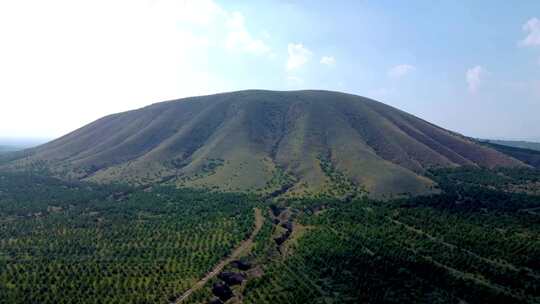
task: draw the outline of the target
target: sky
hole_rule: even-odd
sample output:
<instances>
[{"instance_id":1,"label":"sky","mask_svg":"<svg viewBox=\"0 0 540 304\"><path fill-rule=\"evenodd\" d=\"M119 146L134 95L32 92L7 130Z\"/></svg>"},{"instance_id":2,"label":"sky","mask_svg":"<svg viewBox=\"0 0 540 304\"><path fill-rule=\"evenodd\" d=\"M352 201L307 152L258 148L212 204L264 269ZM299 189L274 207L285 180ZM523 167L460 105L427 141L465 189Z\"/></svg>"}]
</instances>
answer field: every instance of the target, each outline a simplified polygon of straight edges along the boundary
<instances>
[{"instance_id":1,"label":"sky","mask_svg":"<svg viewBox=\"0 0 540 304\"><path fill-rule=\"evenodd\" d=\"M0 138L20 137L47 138L58 137L108 114L139 108L152 103L184 97L247 89L295 90L300 89L320 89L342 91L372 98L396 107L448 129L473 137L540 141L540 0L507 1L432 1L428 0L408 1L378 0L374 1L307 1L129 0L18 0L0 2Z\"/></svg>"}]
</instances>

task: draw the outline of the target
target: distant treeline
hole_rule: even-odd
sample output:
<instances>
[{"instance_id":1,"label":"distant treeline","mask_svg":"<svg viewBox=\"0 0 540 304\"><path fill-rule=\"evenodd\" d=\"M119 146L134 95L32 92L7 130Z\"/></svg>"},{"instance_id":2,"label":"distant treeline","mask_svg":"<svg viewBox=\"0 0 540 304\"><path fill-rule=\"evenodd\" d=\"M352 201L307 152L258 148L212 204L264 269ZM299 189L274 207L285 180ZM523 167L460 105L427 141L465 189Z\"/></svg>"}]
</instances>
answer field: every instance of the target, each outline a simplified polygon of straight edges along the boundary
<instances>
[{"instance_id":1,"label":"distant treeline","mask_svg":"<svg viewBox=\"0 0 540 304\"><path fill-rule=\"evenodd\" d=\"M540 142L523 141L509 140L484 140L484 141L495 144L513 147L533 150L540 151Z\"/></svg>"}]
</instances>

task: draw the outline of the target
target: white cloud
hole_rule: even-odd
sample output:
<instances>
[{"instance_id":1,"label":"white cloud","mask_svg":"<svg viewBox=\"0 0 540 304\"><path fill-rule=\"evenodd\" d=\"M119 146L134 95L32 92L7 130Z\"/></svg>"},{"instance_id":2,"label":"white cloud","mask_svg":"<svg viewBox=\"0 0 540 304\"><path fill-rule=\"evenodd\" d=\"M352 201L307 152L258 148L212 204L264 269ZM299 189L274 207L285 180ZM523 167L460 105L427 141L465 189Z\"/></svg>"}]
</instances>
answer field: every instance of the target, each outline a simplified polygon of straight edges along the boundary
<instances>
[{"instance_id":1,"label":"white cloud","mask_svg":"<svg viewBox=\"0 0 540 304\"><path fill-rule=\"evenodd\" d=\"M169 8L161 13L164 16L168 15L174 18L181 22L189 23L204 26L208 26L215 22L216 19L220 16L226 14L226 11L224 10L212 0L182 1L160 0L162 1L155 1L151 2L151 6L160 6Z\"/></svg>"},{"instance_id":2,"label":"white cloud","mask_svg":"<svg viewBox=\"0 0 540 304\"><path fill-rule=\"evenodd\" d=\"M395 66L390 69L389 69L388 73L389 77L396 78L400 78L415 70L415 67L411 65L407 64L401 64Z\"/></svg>"},{"instance_id":3,"label":"white cloud","mask_svg":"<svg viewBox=\"0 0 540 304\"><path fill-rule=\"evenodd\" d=\"M227 50L258 55L270 54L271 48L262 40L254 37L247 28L245 18L242 13L233 11L228 11L221 7L212 0L198 0L196 1L172 1L173 4L169 6L172 17L185 24L197 26L208 32L212 32L219 44L223 43L223 45ZM269 36L269 33L263 33L263 36ZM172 0L164 0L166 2Z\"/></svg>"},{"instance_id":4,"label":"white cloud","mask_svg":"<svg viewBox=\"0 0 540 304\"><path fill-rule=\"evenodd\" d=\"M527 35L524 39L520 41L520 45L523 46L540 46L540 20L537 18L531 18L522 27L523 31L527 33Z\"/></svg>"},{"instance_id":5,"label":"white cloud","mask_svg":"<svg viewBox=\"0 0 540 304\"><path fill-rule=\"evenodd\" d=\"M226 25L229 30L226 40L225 45L227 49L231 50L235 50L243 52L248 53L259 55L268 54L270 51L270 47L268 46L261 40L253 38L245 26L244 17L241 13L237 12L233 12L229 14L228 19Z\"/></svg>"},{"instance_id":6,"label":"white cloud","mask_svg":"<svg viewBox=\"0 0 540 304\"><path fill-rule=\"evenodd\" d=\"M289 43L288 46L288 58L286 66L286 69L290 71L298 68L304 65L310 60L312 56L312 52L306 48L300 43L299 44Z\"/></svg>"},{"instance_id":7,"label":"white cloud","mask_svg":"<svg viewBox=\"0 0 540 304\"><path fill-rule=\"evenodd\" d=\"M335 66L336 62L335 58L332 56L324 56L320 59L320 63L327 66L331 67Z\"/></svg>"},{"instance_id":8,"label":"white cloud","mask_svg":"<svg viewBox=\"0 0 540 304\"><path fill-rule=\"evenodd\" d=\"M157 101L230 90L230 80L217 74L208 63L210 47L224 48L229 29L225 24L231 14L210 0L185 1L167 0L154 1L144 0L45 1L35 0L20 1L0 1L0 35L3 43L0 49L0 126L0 136L59 136L107 114L135 108ZM262 47L247 43L247 49L260 51ZM245 38L239 45L245 47Z\"/></svg>"},{"instance_id":9,"label":"white cloud","mask_svg":"<svg viewBox=\"0 0 540 304\"><path fill-rule=\"evenodd\" d=\"M469 91L473 93L477 92L482 81L482 78L485 73L485 70L480 66L478 65L474 67L467 70L466 75L466 80L468 84Z\"/></svg>"}]
</instances>

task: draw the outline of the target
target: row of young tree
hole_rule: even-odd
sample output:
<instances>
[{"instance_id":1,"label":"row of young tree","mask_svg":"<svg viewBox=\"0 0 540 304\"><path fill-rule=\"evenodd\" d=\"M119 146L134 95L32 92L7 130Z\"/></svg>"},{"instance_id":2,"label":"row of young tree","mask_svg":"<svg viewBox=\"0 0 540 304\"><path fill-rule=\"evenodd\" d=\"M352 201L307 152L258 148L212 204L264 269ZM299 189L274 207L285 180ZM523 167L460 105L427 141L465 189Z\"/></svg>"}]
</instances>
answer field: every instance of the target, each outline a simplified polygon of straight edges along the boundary
<instances>
[{"instance_id":1,"label":"row of young tree","mask_svg":"<svg viewBox=\"0 0 540 304\"><path fill-rule=\"evenodd\" d=\"M123 186L108 186L79 183L67 183L51 178L20 174L1 173L0 181L0 302L7 303L166 303L182 293L250 234L253 227L253 207L258 203L255 198L237 194L209 193L192 190L182 190L169 187L157 187L150 189L134 189Z\"/></svg>"},{"instance_id":2,"label":"row of young tree","mask_svg":"<svg viewBox=\"0 0 540 304\"><path fill-rule=\"evenodd\" d=\"M13 176L0 175L0 293L11 303L167 303L182 293L250 233L253 226L253 206L265 209L265 222L247 259L260 271L235 292L241 294L244 303L455 303L540 303L540 223L538 212L540 197L512 189L538 184L540 172L528 169L495 169L461 168L430 171L441 189L441 194L382 202L363 199L343 201L318 198L279 201L280 206L289 208L295 223L307 227L299 238L293 234L287 244L293 248L288 255L281 254L274 241L280 226L270 220L272 211L254 196L182 190L171 188L136 189L120 186L101 186L75 183L69 184L52 179L21 175ZM211 283L194 294L186 303L206 303L212 298Z\"/></svg>"},{"instance_id":3,"label":"row of young tree","mask_svg":"<svg viewBox=\"0 0 540 304\"><path fill-rule=\"evenodd\" d=\"M307 199L283 202L286 206L292 206L299 215L298 223L311 228L295 243L294 255L277 257L272 247L256 254L271 256L263 262L264 276L249 280L243 294L243 303L516 303L540 303L540 219L534 208L540 207L540 198L530 194L511 192L505 186L537 182L540 172L529 169L486 169L462 168L432 171L431 175L438 183L442 193L436 195L381 202L364 199L348 202L326 199ZM268 236L267 242L272 243L272 237Z\"/></svg>"}]
</instances>

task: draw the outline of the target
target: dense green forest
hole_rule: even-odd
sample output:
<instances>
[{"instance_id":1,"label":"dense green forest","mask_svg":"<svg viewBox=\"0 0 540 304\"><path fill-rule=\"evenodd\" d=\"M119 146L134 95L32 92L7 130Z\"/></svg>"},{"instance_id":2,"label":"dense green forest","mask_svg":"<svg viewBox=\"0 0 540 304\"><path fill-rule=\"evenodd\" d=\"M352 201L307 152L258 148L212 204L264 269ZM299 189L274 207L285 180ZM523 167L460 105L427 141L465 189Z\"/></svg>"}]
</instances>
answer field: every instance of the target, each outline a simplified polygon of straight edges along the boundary
<instances>
[{"instance_id":1,"label":"dense green forest","mask_svg":"<svg viewBox=\"0 0 540 304\"><path fill-rule=\"evenodd\" d=\"M119 185L100 185L68 182L26 174L0 173L0 303L166 303L175 301L252 233L254 229L254 207L263 211L264 223L238 262L229 263L207 282L193 291L182 303L247 303L540 303L540 171L531 169L496 169L460 168L430 171L429 176L438 183L440 193L428 196L379 201L363 198L342 200L321 197L290 200L262 198L250 195L200 191L167 187L135 188Z\"/></svg>"}]
</instances>

